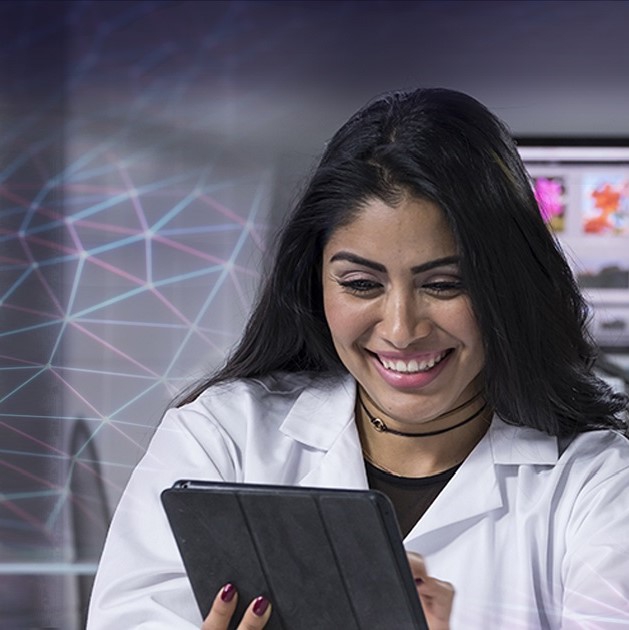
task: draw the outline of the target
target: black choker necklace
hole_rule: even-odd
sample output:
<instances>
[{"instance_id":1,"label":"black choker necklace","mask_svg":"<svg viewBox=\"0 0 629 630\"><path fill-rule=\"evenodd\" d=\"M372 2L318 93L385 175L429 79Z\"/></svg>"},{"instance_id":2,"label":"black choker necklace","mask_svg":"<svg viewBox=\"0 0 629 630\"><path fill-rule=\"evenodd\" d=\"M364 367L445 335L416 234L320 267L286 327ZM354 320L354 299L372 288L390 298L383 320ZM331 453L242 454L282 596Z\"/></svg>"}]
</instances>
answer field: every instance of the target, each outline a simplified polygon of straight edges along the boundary
<instances>
[{"instance_id":1,"label":"black choker necklace","mask_svg":"<svg viewBox=\"0 0 629 630\"><path fill-rule=\"evenodd\" d=\"M404 437L425 437L439 435L460 427L470 422L479 416L487 407L487 401L476 411L470 416L457 424L447 428L429 432L421 433L411 433L398 431L390 428L379 418L372 415L363 402L360 391L357 391L357 398L360 405L368 417L374 428L379 432L385 432ZM439 418L447 416L465 407L479 397L480 392L466 402L452 410L443 414Z\"/></svg>"}]
</instances>

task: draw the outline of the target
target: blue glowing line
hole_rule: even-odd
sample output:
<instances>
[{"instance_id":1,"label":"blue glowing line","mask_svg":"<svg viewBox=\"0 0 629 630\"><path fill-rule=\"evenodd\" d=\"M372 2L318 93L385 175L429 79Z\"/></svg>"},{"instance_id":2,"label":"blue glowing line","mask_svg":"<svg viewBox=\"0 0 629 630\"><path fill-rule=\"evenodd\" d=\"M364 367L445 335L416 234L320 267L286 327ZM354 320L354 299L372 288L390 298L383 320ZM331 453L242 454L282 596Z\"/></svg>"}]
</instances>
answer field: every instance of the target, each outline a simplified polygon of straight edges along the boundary
<instances>
[{"instance_id":1,"label":"blue glowing line","mask_svg":"<svg viewBox=\"0 0 629 630\"><path fill-rule=\"evenodd\" d=\"M39 370L27 380L21 383L7 394L4 397L0 398L0 403L2 403L9 398L14 395L29 384L40 375L45 372L47 368L43 368Z\"/></svg>"},{"instance_id":2,"label":"blue glowing line","mask_svg":"<svg viewBox=\"0 0 629 630\"><path fill-rule=\"evenodd\" d=\"M220 275L206 299L194 321L195 326L197 324L213 302L224 282L229 275L229 269L226 267ZM174 354L164 374L169 374L179 360L185 346L193 334L193 330L190 329L180 344L178 349ZM257 190L249 212L248 221L252 221L257 214L260 206L263 190L266 192L266 185L259 185ZM229 262L235 261L242 248L249 237L248 231L243 230L240 235L238 240L230 257ZM268 185L268 180L263 183Z\"/></svg>"},{"instance_id":3,"label":"blue glowing line","mask_svg":"<svg viewBox=\"0 0 629 630\"><path fill-rule=\"evenodd\" d=\"M20 328L16 328L9 330L5 332L0 332L0 337L9 337L13 335L29 332L63 324L64 319L57 319L46 322L31 325Z\"/></svg>"},{"instance_id":4,"label":"blue glowing line","mask_svg":"<svg viewBox=\"0 0 629 630\"><path fill-rule=\"evenodd\" d=\"M24 273L16 279L12 286L10 286L2 297L0 297L0 305L2 305L21 285L26 279L32 273L33 269L32 265L29 265L29 268L24 271Z\"/></svg>"},{"instance_id":5,"label":"blue glowing line","mask_svg":"<svg viewBox=\"0 0 629 630\"><path fill-rule=\"evenodd\" d=\"M181 211L187 207L193 201L198 197L198 191L192 191L187 195L159 220L151 226L152 231L155 232L159 231L161 227L171 221L175 217L179 215Z\"/></svg>"}]
</instances>

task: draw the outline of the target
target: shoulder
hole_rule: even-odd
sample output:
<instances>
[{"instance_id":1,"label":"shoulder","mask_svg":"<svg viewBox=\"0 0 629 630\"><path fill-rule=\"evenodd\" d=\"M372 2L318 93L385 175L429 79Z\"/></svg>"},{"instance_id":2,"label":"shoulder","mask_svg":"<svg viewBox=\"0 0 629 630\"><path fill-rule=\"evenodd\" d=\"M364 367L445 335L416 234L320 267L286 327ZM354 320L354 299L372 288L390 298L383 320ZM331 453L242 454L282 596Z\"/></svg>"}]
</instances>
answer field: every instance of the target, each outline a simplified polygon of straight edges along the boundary
<instances>
[{"instance_id":1,"label":"shoulder","mask_svg":"<svg viewBox=\"0 0 629 630\"><path fill-rule=\"evenodd\" d=\"M261 377L226 381L213 386L204 391L196 400L182 407L182 410L201 408L214 409L224 406L230 409L241 408L245 411L252 403L258 406L280 407L291 404L306 392L314 393L330 391L338 387L342 379L328 374L318 374L307 372L288 373L284 372L275 372Z\"/></svg>"},{"instance_id":2,"label":"shoulder","mask_svg":"<svg viewBox=\"0 0 629 630\"><path fill-rule=\"evenodd\" d=\"M200 426L209 427L236 436L252 426L269 429L278 428L287 417L296 415L312 420L312 412L320 406L328 408L336 406L341 400L348 405L353 396L353 388L347 376L304 372L296 373L277 372L257 378L232 380L217 384L207 389L195 400L177 409L171 409L166 415L188 430L198 431Z\"/></svg>"},{"instance_id":3,"label":"shoulder","mask_svg":"<svg viewBox=\"0 0 629 630\"><path fill-rule=\"evenodd\" d=\"M558 463L571 478L577 479L584 490L594 490L598 485L611 483L616 480L625 485L629 493L629 439L614 431L608 430L597 430L580 434L570 440L559 440L560 455Z\"/></svg>"},{"instance_id":4,"label":"shoulder","mask_svg":"<svg viewBox=\"0 0 629 630\"><path fill-rule=\"evenodd\" d=\"M522 481L539 487L541 491L563 494L573 500L596 488L600 484L626 486L629 493L629 439L612 430L599 430L581 433L571 438L558 438L532 428L509 425L495 418L490 431L490 442L494 464L518 465L518 476Z\"/></svg>"}]
</instances>

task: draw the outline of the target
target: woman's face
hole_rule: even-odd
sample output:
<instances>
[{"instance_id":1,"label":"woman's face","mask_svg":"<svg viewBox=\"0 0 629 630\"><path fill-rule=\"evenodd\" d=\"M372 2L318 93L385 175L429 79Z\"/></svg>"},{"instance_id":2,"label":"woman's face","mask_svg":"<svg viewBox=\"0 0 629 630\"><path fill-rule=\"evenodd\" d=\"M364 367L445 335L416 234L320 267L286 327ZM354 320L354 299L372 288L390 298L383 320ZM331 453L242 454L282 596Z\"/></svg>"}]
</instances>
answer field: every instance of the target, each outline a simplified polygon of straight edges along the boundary
<instances>
[{"instance_id":1,"label":"woman's face","mask_svg":"<svg viewBox=\"0 0 629 630\"><path fill-rule=\"evenodd\" d=\"M471 398L479 390L484 357L482 338L459 272L458 255L455 239L440 208L429 201L407 197L398 206L392 207L377 199L367 202L352 222L334 231L323 251L322 281L325 315L336 350L343 364L372 399L396 423L390 427L405 430L431 420Z\"/></svg>"}]
</instances>

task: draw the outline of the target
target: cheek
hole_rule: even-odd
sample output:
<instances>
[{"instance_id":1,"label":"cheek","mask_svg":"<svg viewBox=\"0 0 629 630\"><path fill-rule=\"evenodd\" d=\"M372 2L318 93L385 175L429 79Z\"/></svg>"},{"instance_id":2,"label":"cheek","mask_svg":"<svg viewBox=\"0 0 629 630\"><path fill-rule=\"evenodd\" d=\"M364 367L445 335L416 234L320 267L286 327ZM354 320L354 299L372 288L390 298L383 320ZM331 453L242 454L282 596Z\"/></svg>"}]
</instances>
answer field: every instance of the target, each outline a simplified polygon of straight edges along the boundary
<instances>
[{"instance_id":1,"label":"cheek","mask_svg":"<svg viewBox=\"0 0 629 630\"><path fill-rule=\"evenodd\" d=\"M476 319L469 309L462 316L460 322L460 338L468 349L471 360L480 371L484 363L484 345L480 330L477 323Z\"/></svg>"},{"instance_id":2,"label":"cheek","mask_svg":"<svg viewBox=\"0 0 629 630\"><path fill-rule=\"evenodd\" d=\"M440 320L443 328L462 343L466 350L470 359L481 366L484 364L484 345L480 330L477 324L476 318L468 301L461 303L451 303L452 309L442 311Z\"/></svg>"},{"instance_id":3,"label":"cheek","mask_svg":"<svg viewBox=\"0 0 629 630\"><path fill-rule=\"evenodd\" d=\"M347 317L347 312L343 307L341 301L333 296L329 296L324 299L324 308L327 323L334 341L335 345L346 338L350 332L350 325L351 319Z\"/></svg>"},{"instance_id":4,"label":"cheek","mask_svg":"<svg viewBox=\"0 0 629 630\"><path fill-rule=\"evenodd\" d=\"M324 295L324 309L327 323L331 333L334 343L338 350L340 346L345 347L349 346L359 337L364 333L366 327L365 322L365 311L348 301L347 296L331 295Z\"/></svg>"}]
</instances>

